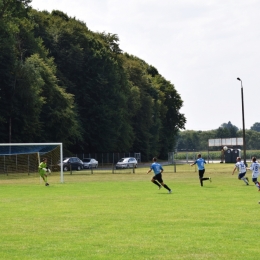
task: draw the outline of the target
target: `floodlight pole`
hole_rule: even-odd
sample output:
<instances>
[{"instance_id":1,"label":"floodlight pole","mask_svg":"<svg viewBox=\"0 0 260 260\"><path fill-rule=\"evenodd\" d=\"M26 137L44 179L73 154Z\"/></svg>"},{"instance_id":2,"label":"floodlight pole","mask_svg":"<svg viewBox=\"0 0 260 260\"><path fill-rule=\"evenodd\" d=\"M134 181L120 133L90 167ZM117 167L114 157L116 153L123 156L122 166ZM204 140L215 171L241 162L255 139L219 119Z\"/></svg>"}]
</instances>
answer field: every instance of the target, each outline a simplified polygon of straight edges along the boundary
<instances>
[{"instance_id":1,"label":"floodlight pole","mask_svg":"<svg viewBox=\"0 0 260 260\"><path fill-rule=\"evenodd\" d=\"M243 131L243 148L244 160L245 165L246 163L246 147L245 132L245 126L244 111L244 105L243 90L242 80L239 78L236 79L239 80L241 83L241 94L242 110L242 115Z\"/></svg>"}]
</instances>

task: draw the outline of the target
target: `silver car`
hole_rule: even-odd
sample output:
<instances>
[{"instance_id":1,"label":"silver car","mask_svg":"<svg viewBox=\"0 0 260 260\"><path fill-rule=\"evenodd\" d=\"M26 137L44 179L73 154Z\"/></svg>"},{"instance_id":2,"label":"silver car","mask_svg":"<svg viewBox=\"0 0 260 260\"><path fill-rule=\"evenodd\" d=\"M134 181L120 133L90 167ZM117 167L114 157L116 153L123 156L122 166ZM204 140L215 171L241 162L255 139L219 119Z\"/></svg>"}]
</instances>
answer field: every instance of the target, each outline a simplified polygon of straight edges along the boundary
<instances>
[{"instance_id":1,"label":"silver car","mask_svg":"<svg viewBox=\"0 0 260 260\"><path fill-rule=\"evenodd\" d=\"M116 169L131 168L135 167L136 169L138 162L137 164L137 160L133 157L125 157L127 158L122 158L118 161L116 165Z\"/></svg>"},{"instance_id":2,"label":"silver car","mask_svg":"<svg viewBox=\"0 0 260 260\"><path fill-rule=\"evenodd\" d=\"M98 166L98 161L96 159L92 158L85 158L81 161L83 161L84 168L89 168L87 169L92 168L97 168Z\"/></svg>"}]
</instances>

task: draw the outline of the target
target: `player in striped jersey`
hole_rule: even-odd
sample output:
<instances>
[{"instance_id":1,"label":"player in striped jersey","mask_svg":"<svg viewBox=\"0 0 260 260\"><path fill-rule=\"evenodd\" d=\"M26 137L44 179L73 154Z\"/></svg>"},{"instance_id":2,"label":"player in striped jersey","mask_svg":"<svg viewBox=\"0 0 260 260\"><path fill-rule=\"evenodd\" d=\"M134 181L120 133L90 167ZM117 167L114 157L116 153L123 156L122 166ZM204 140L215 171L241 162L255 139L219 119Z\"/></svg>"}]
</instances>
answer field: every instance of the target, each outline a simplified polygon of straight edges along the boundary
<instances>
[{"instance_id":1,"label":"player in striped jersey","mask_svg":"<svg viewBox=\"0 0 260 260\"><path fill-rule=\"evenodd\" d=\"M234 168L233 171L232 176L237 168L239 172L238 177L239 180L243 180L246 184L247 185L249 185L249 181L247 177L245 177L246 173L246 168L247 170L245 163L241 161L241 157L237 157L236 161L238 162L236 163Z\"/></svg>"},{"instance_id":2,"label":"player in striped jersey","mask_svg":"<svg viewBox=\"0 0 260 260\"><path fill-rule=\"evenodd\" d=\"M260 164L256 161L256 157L253 157L252 159L252 163L250 167L246 169L253 171L252 172L252 180L255 184L255 185L258 189L259 192L260 190L260 185L257 179L259 175L259 170Z\"/></svg>"}]
</instances>

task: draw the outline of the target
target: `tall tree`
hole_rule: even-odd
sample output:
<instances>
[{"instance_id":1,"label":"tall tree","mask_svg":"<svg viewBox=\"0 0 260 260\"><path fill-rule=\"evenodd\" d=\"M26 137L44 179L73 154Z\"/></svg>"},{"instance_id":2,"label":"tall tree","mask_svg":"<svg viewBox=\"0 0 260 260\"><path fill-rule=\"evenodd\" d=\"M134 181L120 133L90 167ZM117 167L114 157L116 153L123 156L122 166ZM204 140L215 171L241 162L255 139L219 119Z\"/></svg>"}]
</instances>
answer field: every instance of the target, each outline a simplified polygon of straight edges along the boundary
<instances>
[{"instance_id":1,"label":"tall tree","mask_svg":"<svg viewBox=\"0 0 260 260\"><path fill-rule=\"evenodd\" d=\"M91 33L84 24L79 22L74 19L70 19L64 14L55 10L51 14L45 13L35 14L35 19L40 25L35 33L41 37L48 47L55 60L57 67L57 74L61 83L68 93L72 93L75 97L75 101L77 105L77 109L82 126L84 139L81 143L82 149L95 152L102 151L114 151L130 149L133 141L133 132L127 110L129 87L120 56L120 50L117 43L118 39L116 35L97 34Z\"/></svg>"},{"instance_id":2,"label":"tall tree","mask_svg":"<svg viewBox=\"0 0 260 260\"><path fill-rule=\"evenodd\" d=\"M154 77L153 83L156 85L160 92L160 99L161 107L160 111L161 111L160 115L162 126L160 133L160 140L161 146L160 153L162 157L167 158L168 151L172 151L176 144L176 140L177 134L180 129L185 129L186 119L184 115L179 112L183 104L180 96L176 90L173 84L166 80L160 75Z\"/></svg>"},{"instance_id":3,"label":"tall tree","mask_svg":"<svg viewBox=\"0 0 260 260\"><path fill-rule=\"evenodd\" d=\"M240 130L238 128L238 127L232 124L230 120L228 123L224 123L219 127L230 129L228 130L233 129L236 131Z\"/></svg>"},{"instance_id":4,"label":"tall tree","mask_svg":"<svg viewBox=\"0 0 260 260\"><path fill-rule=\"evenodd\" d=\"M88 152L134 151L141 152L144 161L154 155L166 157L168 150L172 150L178 130L183 129L186 119L179 111L182 105L182 101L174 86L160 75L157 69L138 58L122 52L119 46L119 38L116 34L104 33L94 33L89 30L84 23L72 18L60 11L56 10L51 13L37 11L29 8L30 1L3 0L0 4L0 79L1 87L0 122L0 140L7 142L8 132L12 132L12 140L21 141L63 141L68 148L75 152L82 150Z\"/></svg>"},{"instance_id":5,"label":"tall tree","mask_svg":"<svg viewBox=\"0 0 260 260\"><path fill-rule=\"evenodd\" d=\"M258 122L257 122L253 124L253 127L252 125L250 129L255 131L260 132L260 123Z\"/></svg>"},{"instance_id":6,"label":"tall tree","mask_svg":"<svg viewBox=\"0 0 260 260\"><path fill-rule=\"evenodd\" d=\"M21 39L19 35L21 28L28 28L29 24L27 18L27 13L29 9L28 4L32 1L26 0L1 0L0 3L0 87L1 85L0 92L1 99L0 108L0 112L1 116L0 119L2 123L0 127L0 141L5 142L11 141L12 120L13 106L13 99L16 87L17 81L17 76L20 66L21 60L23 56L23 51L21 47Z\"/></svg>"},{"instance_id":7,"label":"tall tree","mask_svg":"<svg viewBox=\"0 0 260 260\"><path fill-rule=\"evenodd\" d=\"M27 14L29 1L16 1L11 5L7 5L0 21L1 30L0 45L1 50L0 59L1 73L3 73L1 80L1 93L2 101L0 104L0 108L2 120L0 137L2 142L17 142L62 141L65 145L78 138L81 139L80 126L73 103L73 97L58 86L58 81L56 77L56 69L52 59L47 57L48 53L45 49L40 39L35 37L33 32L35 24ZM13 1L5 1L5 3L10 3Z\"/></svg>"},{"instance_id":8,"label":"tall tree","mask_svg":"<svg viewBox=\"0 0 260 260\"><path fill-rule=\"evenodd\" d=\"M27 14L27 12L30 7L29 4L33 1L31 0L0 0L0 19L4 19L9 20L12 18L18 18L25 17Z\"/></svg>"}]
</instances>

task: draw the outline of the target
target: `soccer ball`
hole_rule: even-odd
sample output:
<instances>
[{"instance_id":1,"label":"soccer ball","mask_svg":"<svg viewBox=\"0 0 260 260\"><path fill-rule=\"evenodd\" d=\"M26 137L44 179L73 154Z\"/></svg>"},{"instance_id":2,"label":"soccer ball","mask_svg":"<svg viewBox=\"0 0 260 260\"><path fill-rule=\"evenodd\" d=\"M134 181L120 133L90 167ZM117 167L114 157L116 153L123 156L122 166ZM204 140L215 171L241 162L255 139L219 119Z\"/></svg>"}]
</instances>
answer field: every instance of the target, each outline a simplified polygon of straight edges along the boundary
<instances>
[{"instance_id":1,"label":"soccer ball","mask_svg":"<svg viewBox=\"0 0 260 260\"><path fill-rule=\"evenodd\" d=\"M226 151L228 148L229 147L225 146L222 148Z\"/></svg>"}]
</instances>

